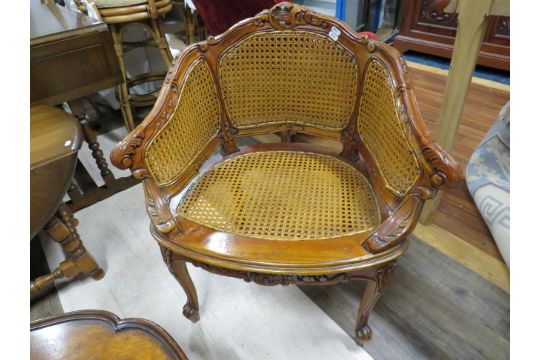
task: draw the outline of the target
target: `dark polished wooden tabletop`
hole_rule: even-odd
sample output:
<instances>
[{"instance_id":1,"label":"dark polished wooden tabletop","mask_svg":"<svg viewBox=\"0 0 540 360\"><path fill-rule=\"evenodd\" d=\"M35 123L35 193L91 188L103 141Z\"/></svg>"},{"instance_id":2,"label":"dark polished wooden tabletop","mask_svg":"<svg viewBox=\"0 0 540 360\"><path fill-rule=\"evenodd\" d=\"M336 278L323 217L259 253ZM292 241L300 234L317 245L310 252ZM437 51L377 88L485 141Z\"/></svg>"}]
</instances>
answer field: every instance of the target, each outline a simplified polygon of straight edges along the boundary
<instances>
[{"instance_id":1,"label":"dark polished wooden tabletop","mask_svg":"<svg viewBox=\"0 0 540 360\"><path fill-rule=\"evenodd\" d=\"M30 75L31 104L44 104L53 105L87 96L99 90L117 85L121 80L118 62L115 56L110 33L106 24L83 14L55 5L31 4L30 9Z\"/></svg>"},{"instance_id":2,"label":"dark polished wooden tabletop","mask_svg":"<svg viewBox=\"0 0 540 360\"><path fill-rule=\"evenodd\" d=\"M99 20L87 16L83 14L68 10L62 7L54 5L32 4L30 7L30 32L31 46L37 45L44 42L48 42L62 38L81 35L85 33L96 31L102 31L107 28L105 24Z\"/></svg>"},{"instance_id":3,"label":"dark polished wooden tabletop","mask_svg":"<svg viewBox=\"0 0 540 360\"><path fill-rule=\"evenodd\" d=\"M134 318L121 320L115 315L106 311L92 310L82 310L31 322L30 331L30 346L31 358L35 360L58 360L62 359L83 360L93 359L98 360L128 359L135 360L187 360L186 356L178 345L168 333L158 325L147 320Z\"/></svg>"}]
</instances>

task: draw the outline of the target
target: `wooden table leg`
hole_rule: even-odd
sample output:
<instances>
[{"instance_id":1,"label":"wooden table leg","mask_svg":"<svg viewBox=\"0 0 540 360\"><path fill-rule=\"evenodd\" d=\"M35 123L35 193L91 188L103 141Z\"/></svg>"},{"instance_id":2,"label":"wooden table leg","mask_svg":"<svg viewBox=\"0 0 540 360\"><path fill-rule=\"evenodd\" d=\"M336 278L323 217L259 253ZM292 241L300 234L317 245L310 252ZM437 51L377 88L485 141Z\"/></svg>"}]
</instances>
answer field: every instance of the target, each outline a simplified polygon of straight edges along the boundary
<instances>
[{"instance_id":1,"label":"wooden table leg","mask_svg":"<svg viewBox=\"0 0 540 360\"><path fill-rule=\"evenodd\" d=\"M81 274L89 275L97 280L103 278L104 272L85 248L76 229L78 221L73 215L70 209L66 204L62 204L59 208L56 215L50 220L45 229L49 235L53 240L61 245L66 255L66 260L61 263L58 267L49 274L39 277L30 283L30 294L34 295L53 283L56 279L66 278L71 279Z\"/></svg>"},{"instance_id":2,"label":"wooden table leg","mask_svg":"<svg viewBox=\"0 0 540 360\"><path fill-rule=\"evenodd\" d=\"M110 185L114 181L114 177L108 166L106 159L105 159L94 131L91 128L86 118L86 113L81 101L81 100L70 101L69 104L73 114L79 121L86 141L92 152L92 155L96 162L96 164L100 171L100 173L106 185Z\"/></svg>"},{"instance_id":3,"label":"wooden table leg","mask_svg":"<svg viewBox=\"0 0 540 360\"><path fill-rule=\"evenodd\" d=\"M81 193L82 189L78 189L76 184L72 184L69 189L68 194L71 200L69 204L73 212L91 205L97 202L107 198L118 192L129 188L140 182L131 176L116 179L109 168L107 161L101 149L95 133L88 122L85 110L80 99L68 102L73 115L79 120L85 139L88 144L105 185L99 188L92 179L92 187Z\"/></svg>"},{"instance_id":4,"label":"wooden table leg","mask_svg":"<svg viewBox=\"0 0 540 360\"><path fill-rule=\"evenodd\" d=\"M76 202L81 201L82 195L81 191L77 185L73 182L72 182L69 187L67 193L70 199L74 202Z\"/></svg>"}]
</instances>

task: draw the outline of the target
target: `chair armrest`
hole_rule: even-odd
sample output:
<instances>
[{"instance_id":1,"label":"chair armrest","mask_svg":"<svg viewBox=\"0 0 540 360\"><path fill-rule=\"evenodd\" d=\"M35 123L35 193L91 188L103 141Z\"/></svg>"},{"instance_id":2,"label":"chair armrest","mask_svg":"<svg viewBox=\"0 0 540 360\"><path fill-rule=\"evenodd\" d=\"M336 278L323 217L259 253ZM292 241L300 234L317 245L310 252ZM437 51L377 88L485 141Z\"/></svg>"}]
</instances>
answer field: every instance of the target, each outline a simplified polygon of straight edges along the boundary
<instances>
[{"instance_id":1,"label":"chair armrest","mask_svg":"<svg viewBox=\"0 0 540 360\"><path fill-rule=\"evenodd\" d=\"M430 168L429 177L430 182L435 191L439 189L446 189L454 187L464 180L464 174L462 168L453 157L448 154L438 143L434 141L433 136L425 129L420 139L420 147L423 155Z\"/></svg>"},{"instance_id":2,"label":"chair armrest","mask_svg":"<svg viewBox=\"0 0 540 360\"><path fill-rule=\"evenodd\" d=\"M464 179L462 167L437 143L436 143L430 133L424 128L420 129L424 135L420 137L420 148L423 156L427 163L429 180L429 186L421 185L415 185L408 193L403 200L385 221L379 225L362 246L372 253L379 253L393 246L402 240L414 230L420 214L424 201L433 198L439 189L447 189L455 186ZM419 182L425 185L427 179Z\"/></svg>"},{"instance_id":3,"label":"chair armrest","mask_svg":"<svg viewBox=\"0 0 540 360\"><path fill-rule=\"evenodd\" d=\"M167 193L160 191L160 190L152 179L147 178L143 180L143 186L145 194L146 209L152 223L156 230L164 234L173 232L180 232L181 229L176 219L169 206L169 196Z\"/></svg>"},{"instance_id":4,"label":"chair armrest","mask_svg":"<svg viewBox=\"0 0 540 360\"><path fill-rule=\"evenodd\" d=\"M395 211L370 234L362 246L371 253L379 253L397 244L413 231L417 223L424 201L434 196L431 188L419 186L415 186L405 197L403 201L398 206Z\"/></svg>"}]
</instances>

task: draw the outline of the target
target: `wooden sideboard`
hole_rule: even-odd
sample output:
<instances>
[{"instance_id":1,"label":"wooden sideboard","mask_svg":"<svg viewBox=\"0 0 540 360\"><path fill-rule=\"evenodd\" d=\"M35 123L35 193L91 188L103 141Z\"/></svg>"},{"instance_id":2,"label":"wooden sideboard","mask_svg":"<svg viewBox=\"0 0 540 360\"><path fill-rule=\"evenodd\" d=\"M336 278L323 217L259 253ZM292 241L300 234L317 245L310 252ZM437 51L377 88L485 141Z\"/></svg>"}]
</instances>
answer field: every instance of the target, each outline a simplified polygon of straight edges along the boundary
<instances>
[{"instance_id":1,"label":"wooden sideboard","mask_svg":"<svg viewBox=\"0 0 540 360\"><path fill-rule=\"evenodd\" d=\"M402 53L411 50L447 58L451 58L457 29L457 14L443 12L451 0L405 0L403 4L399 34L394 41L394 46ZM502 16L493 16L489 22L478 59L477 64L499 69L509 70L510 66L510 18Z\"/></svg>"}]
</instances>

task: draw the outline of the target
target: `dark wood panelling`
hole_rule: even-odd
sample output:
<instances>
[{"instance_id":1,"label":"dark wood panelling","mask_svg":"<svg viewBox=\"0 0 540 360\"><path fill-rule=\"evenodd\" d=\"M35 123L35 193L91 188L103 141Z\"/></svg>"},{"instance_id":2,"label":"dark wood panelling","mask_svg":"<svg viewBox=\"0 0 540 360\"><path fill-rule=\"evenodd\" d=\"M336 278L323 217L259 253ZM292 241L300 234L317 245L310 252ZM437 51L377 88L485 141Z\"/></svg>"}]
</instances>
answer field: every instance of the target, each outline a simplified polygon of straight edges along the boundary
<instances>
[{"instance_id":1,"label":"dark wood panelling","mask_svg":"<svg viewBox=\"0 0 540 360\"><path fill-rule=\"evenodd\" d=\"M443 57L451 58L457 27L457 14L450 14L443 12L450 0L404 0L402 15L399 33L394 42L394 46L402 53L411 50ZM493 17L489 18L489 23L477 63L486 66L505 70L509 70L510 62L510 17Z\"/></svg>"}]
</instances>

